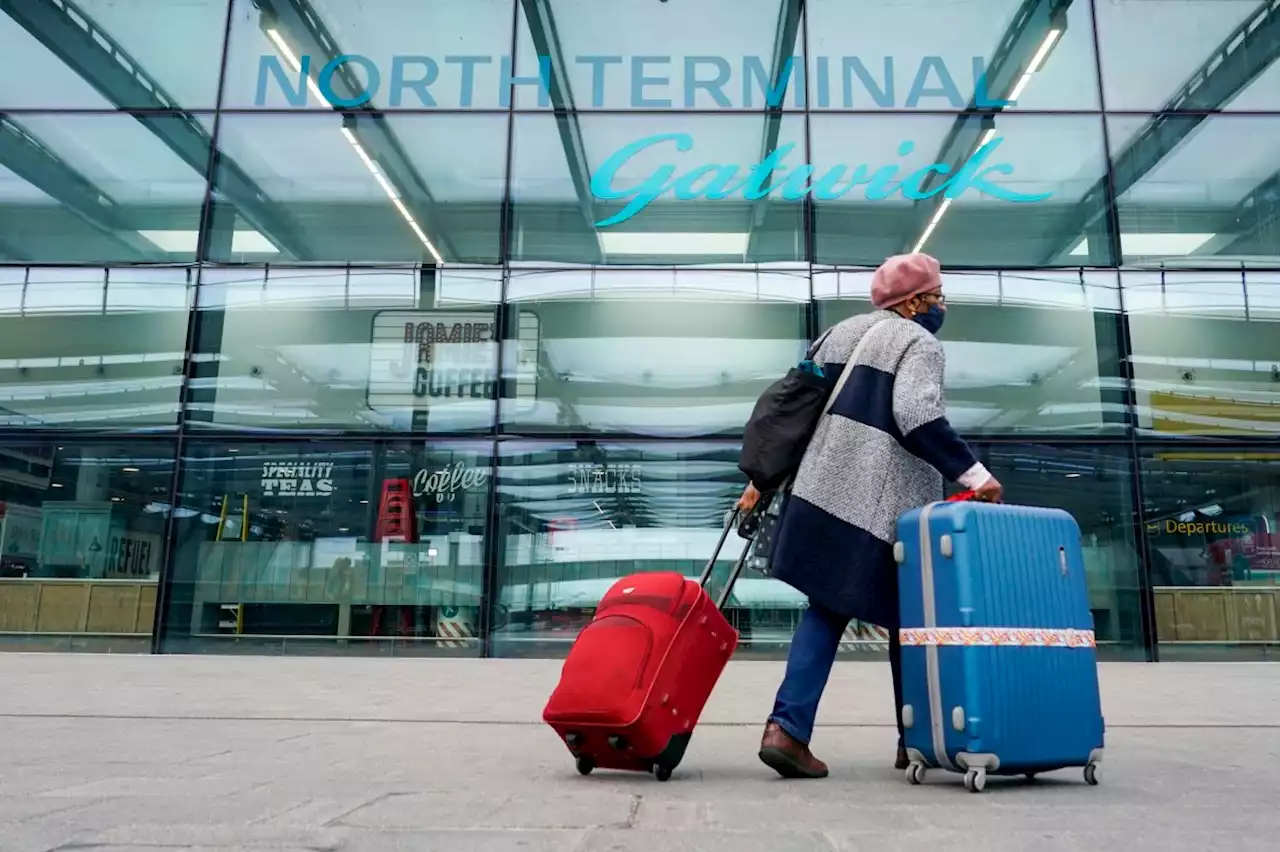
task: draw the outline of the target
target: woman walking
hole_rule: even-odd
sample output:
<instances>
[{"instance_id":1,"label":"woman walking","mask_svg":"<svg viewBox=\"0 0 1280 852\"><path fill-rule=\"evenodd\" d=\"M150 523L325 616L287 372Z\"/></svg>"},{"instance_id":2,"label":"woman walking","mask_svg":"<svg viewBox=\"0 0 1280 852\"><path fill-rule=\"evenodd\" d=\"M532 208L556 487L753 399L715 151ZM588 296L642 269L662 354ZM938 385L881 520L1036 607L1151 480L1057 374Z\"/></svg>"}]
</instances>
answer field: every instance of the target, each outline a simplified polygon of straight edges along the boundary
<instances>
[{"instance_id":1,"label":"woman walking","mask_svg":"<svg viewBox=\"0 0 1280 852\"><path fill-rule=\"evenodd\" d=\"M818 426L804 456L778 527L772 560L773 576L802 592L810 599L791 644L786 673L764 732L758 757L786 778L821 778L829 769L809 749L818 707L845 627L853 619L884 627L890 634L889 650L899 734L897 767L906 767L901 720L902 694L897 575L892 549L899 514L942 497L944 478L976 491L982 499L998 500L1003 490L947 421L943 397L944 355L936 336L947 316L938 261L930 256L918 253L891 257L874 273L871 292L874 311L837 324L813 356L833 386L843 370L854 370ZM750 485L738 505L750 510L761 494Z\"/></svg>"}]
</instances>

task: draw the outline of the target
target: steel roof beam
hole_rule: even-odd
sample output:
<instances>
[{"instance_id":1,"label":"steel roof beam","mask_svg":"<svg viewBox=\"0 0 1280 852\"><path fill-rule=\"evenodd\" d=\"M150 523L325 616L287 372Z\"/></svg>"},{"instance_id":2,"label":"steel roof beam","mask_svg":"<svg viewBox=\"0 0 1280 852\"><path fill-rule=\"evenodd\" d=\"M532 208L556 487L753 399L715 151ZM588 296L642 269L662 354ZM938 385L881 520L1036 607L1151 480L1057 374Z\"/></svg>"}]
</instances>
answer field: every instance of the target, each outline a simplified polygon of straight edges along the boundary
<instances>
[{"instance_id":1,"label":"steel roof beam","mask_svg":"<svg viewBox=\"0 0 1280 852\"><path fill-rule=\"evenodd\" d=\"M985 70L985 80L977 81L979 86L965 110L954 122L933 162L945 164L950 168L945 174L955 174L978 149L988 133L995 130L995 114L1004 111L1003 102L1009 99L1022 77L1028 70L1054 30L1058 32L1048 49L1060 42L1071 0L1024 0L1004 34ZM942 192L917 202L913 206L916 217L906 250L923 241L927 232L940 215L941 205L949 203ZM933 171L921 183L921 190L928 192L944 177Z\"/></svg>"},{"instance_id":2,"label":"steel roof beam","mask_svg":"<svg viewBox=\"0 0 1280 852\"><path fill-rule=\"evenodd\" d=\"M1280 219L1280 171L1277 171L1257 186L1235 206L1231 214L1226 217L1218 235L1202 246L1200 251L1208 255L1228 257L1245 254L1242 249L1268 227L1274 227Z\"/></svg>"},{"instance_id":3,"label":"steel roof beam","mask_svg":"<svg viewBox=\"0 0 1280 852\"><path fill-rule=\"evenodd\" d=\"M777 149L784 112L786 94L795 83L797 74L794 64L795 50L805 7L805 0L783 0L779 11L771 60L771 67L761 148L760 162L765 162ZM748 258L754 256L759 230L765 221L770 197L766 196L755 201L751 213ZM779 93L776 104L770 102L770 93L778 92L785 71L788 86ZM800 61L808 62L803 55Z\"/></svg>"},{"instance_id":4,"label":"steel roof beam","mask_svg":"<svg viewBox=\"0 0 1280 852\"><path fill-rule=\"evenodd\" d=\"M329 105L343 116L343 126L358 142L361 149L381 170L428 239L439 251L444 259L459 257L444 231L438 212L438 204L421 175L414 166L382 112L371 105L364 85L345 61L335 68L328 82L335 99L350 103L362 103L358 106ZM307 0L252 0L262 13L261 27L276 30L298 57L310 56L313 75L337 57L347 55Z\"/></svg>"},{"instance_id":5,"label":"steel roof beam","mask_svg":"<svg viewBox=\"0 0 1280 852\"><path fill-rule=\"evenodd\" d=\"M550 0L521 0L539 61L539 76L542 72L542 58L546 57L549 66L548 85L552 107L578 203L587 228L594 233L598 219L591 187L591 172L576 106L573 96L564 53Z\"/></svg>"},{"instance_id":6,"label":"steel roof beam","mask_svg":"<svg viewBox=\"0 0 1280 852\"><path fill-rule=\"evenodd\" d=\"M138 259L154 260L162 259L160 250L129 225L118 204L92 182L63 160L23 127L7 116L0 115L0 161L13 172L95 228L122 245Z\"/></svg>"},{"instance_id":7,"label":"steel roof beam","mask_svg":"<svg viewBox=\"0 0 1280 852\"><path fill-rule=\"evenodd\" d=\"M1171 152L1189 138L1210 115L1218 113L1264 72L1280 55L1280 0L1264 0L1252 14L1230 34L1156 115L1127 144L1123 151L1112 159L1112 173L1114 177L1114 197L1117 201L1147 175ZM1044 262L1049 263L1076 244L1094 222L1107 214L1106 178L1096 182L1078 205L1072 227L1064 232L1059 246Z\"/></svg>"},{"instance_id":8,"label":"steel roof beam","mask_svg":"<svg viewBox=\"0 0 1280 852\"><path fill-rule=\"evenodd\" d=\"M0 0L0 8L119 109L165 110L159 114L133 113L133 117L154 133L189 166L203 176L208 172L213 141L201 123L165 92L115 40L69 0ZM219 153L216 191L236 207L241 216L285 253L299 260L311 256L279 211L242 168Z\"/></svg>"}]
</instances>

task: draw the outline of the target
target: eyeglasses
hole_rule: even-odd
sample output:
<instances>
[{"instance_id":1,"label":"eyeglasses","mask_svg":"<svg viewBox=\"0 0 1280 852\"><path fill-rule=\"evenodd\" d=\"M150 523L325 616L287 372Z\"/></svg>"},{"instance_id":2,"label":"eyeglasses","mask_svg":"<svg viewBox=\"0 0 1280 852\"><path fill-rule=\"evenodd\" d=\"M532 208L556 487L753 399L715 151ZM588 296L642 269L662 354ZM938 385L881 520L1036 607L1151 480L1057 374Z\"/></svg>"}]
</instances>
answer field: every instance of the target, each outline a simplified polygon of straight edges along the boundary
<instances>
[{"instance_id":1,"label":"eyeglasses","mask_svg":"<svg viewBox=\"0 0 1280 852\"><path fill-rule=\"evenodd\" d=\"M939 292L929 292L920 294L922 298L930 299L937 304L944 305L946 301L945 296Z\"/></svg>"}]
</instances>

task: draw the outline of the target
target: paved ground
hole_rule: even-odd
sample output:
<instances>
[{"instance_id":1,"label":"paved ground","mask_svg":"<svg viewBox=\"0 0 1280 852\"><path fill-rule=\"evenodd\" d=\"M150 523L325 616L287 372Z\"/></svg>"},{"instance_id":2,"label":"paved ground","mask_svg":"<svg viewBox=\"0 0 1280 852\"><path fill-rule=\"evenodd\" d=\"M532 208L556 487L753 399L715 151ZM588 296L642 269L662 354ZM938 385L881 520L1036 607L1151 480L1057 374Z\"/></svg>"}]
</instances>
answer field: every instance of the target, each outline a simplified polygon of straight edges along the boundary
<instances>
[{"instance_id":1,"label":"paved ground","mask_svg":"<svg viewBox=\"0 0 1280 852\"><path fill-rule=\"evenodd\" d=\"M586 852L921 850L1220 850L1274 852L1280 832L1280 715L1280 666L1273 664L1111 664L1102 671L1109 746L1100 787L1086 787L1074 771L1028 784L992 780L983 796L967 795L957 777L934 772L924 787L910 787L893 768L886 666L872 663L838 663L815 748L834 768L825 782L775 780L753 755L781 664L732 663L681 768L666 785L644 775L576 775L564 749L537 717L559 668L555 662L0 655L0 851L217 849Z\"/></svg>"}]
</instances>

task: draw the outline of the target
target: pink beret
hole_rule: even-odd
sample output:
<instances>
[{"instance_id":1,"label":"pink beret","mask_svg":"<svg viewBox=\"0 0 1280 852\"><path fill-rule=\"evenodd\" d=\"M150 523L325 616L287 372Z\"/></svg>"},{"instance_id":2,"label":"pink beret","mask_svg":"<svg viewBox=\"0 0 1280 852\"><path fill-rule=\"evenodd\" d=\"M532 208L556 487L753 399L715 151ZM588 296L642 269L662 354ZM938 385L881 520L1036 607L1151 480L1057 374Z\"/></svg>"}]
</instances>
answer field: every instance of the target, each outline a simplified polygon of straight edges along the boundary
<instances>
[{"instance_id":1,"label":"pink beret","mask_svg":"<svg viewBox=\"0 0 1280 852\"><path fill-rule=\"evenodd\" d=\"M934 257L921 253L890 256L874 273L871 288L871 299L875 308L882 309L896 305L915 296L941 287L940 264Z\"/></svg>"}]
</instances>

